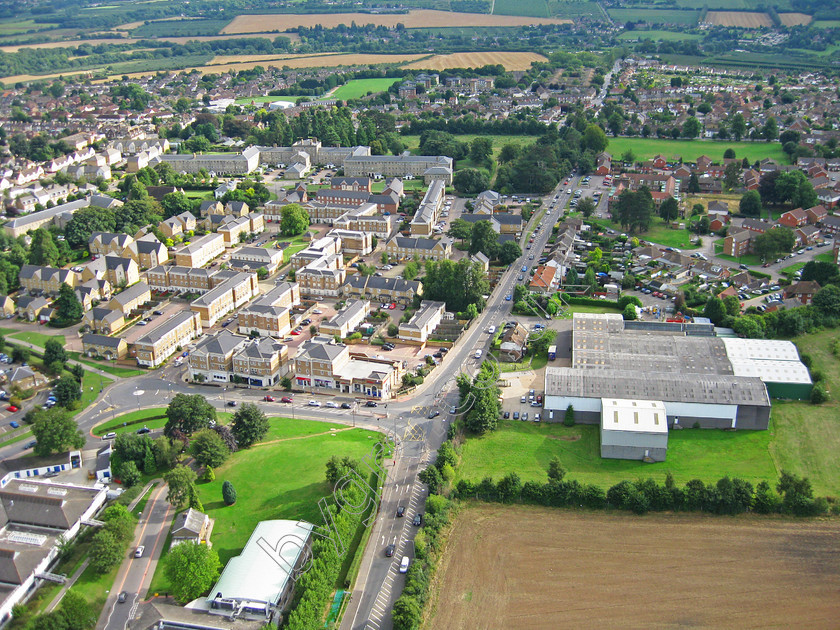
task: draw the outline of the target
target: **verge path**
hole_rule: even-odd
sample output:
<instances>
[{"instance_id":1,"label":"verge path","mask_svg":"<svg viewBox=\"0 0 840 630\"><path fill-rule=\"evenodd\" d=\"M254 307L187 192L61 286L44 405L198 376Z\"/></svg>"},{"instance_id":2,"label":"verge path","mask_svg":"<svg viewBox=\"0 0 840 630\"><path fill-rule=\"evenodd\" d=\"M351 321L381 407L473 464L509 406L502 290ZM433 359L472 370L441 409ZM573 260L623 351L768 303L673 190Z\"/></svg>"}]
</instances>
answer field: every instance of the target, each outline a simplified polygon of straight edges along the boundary
<instances>
[{"instance_id":1,"label":"verge path","mask_svg":"<svg viewBox=\"0 0 840 630\"><path fill-rule=\"evenodd\" d=\"M73 586L87 567L89 563L89 559L85 559L78 569L74 573L62 587L59 592L54 598L45 610L46 614L52 612L59 604L68 590Z\"/></svg>"}]
</instances>

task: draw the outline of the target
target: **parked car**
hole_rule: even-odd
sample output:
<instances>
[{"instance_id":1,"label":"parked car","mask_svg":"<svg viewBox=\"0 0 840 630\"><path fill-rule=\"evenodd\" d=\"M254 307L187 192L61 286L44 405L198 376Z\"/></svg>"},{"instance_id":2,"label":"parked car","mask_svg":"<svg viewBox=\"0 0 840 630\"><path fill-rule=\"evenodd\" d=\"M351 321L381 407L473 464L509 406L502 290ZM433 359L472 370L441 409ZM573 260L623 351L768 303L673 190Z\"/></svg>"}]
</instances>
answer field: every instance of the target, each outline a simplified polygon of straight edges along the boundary
<instances>
[{"instance_id":1,"label":"parked car","mask_svg":"<svg viewBox=\"0 0 840 630\"><path fill-rule=\"evenodd\" d=\"M116 433L114 432L109 432L102 436L102 440L106 440L115 439L116 437Z\"/></svg>"},{"instance_id":2,"label":"parked car","mask_svg":"<svg viewBox=\"0 0 840 630\"><path fill-rule=\"evenodd\" d=\"M231 400L227 402L227 406L232 407L236 407L237 405L237 401L233 400Z\"/></svg>"},{"instance_id":3,"label":"parked car","mask_svg":"<svg viewBox=\"0 0 840 630\"><path fill-rule=\"evenodd\" d=\"M440 415L440 411L436 410L433 410L429 413L428 418L431 419L435 418Z\"/></svg>"},{"instance_id":4,"label":"parked car","mask_svg":"<svg viewBox=\"0 0 840 630\"><path fill-rule=\"evenodd\" d=\"M365 404L365 406L369 408L373 408L377 407L377 402L375 401L367 401Z\"/></svg>"},{"instance_id":5,"label":"parked car","mask_svg":"<svg viewBox=\"0 0 840 630\"><path fill-rule=\"evenodd\" d=\"M420 526L422 525L423 517L423 513L419 513L414 517L412 525L416 526Z\"/></svg>"},{"instance_id":6,"label":"parked car","mask_svg":"<svg viewBox=\"0 0 840 630\"><path fill-rule=\"evenodd\" d=\"M281 402L286 403L291 403L293 402L293 398L291 397L285 396L281 398Z\"/></svg>"},{"instance_id":7,"label":"parked car","mask_svg":"<svg viewBox=\"0 0 840 630\"><path fill-rule=\"evenodd\" d=\"M402 574L406 574L410 565L410 558L407 556L403 556L400 563L399 572Z\"/></svg>"},{"instance_id":8,"label":"parked car","mask_svg":"<svg viewBox=\"0 0 840 630\"><path fill-rule=\"evenodd\" d=\"M513 419L515 420L519 420L520 416L519 412L514 412L513 415Z\"/></svg>"},{"instance_id":9,"label":"parked car","mask_svg":"<svg viewBox=\"0 0 840 630\"><path fill-rule=\"evenodd\" d=\"M505 419L509 419L510 417L510 412L508 411L504 411L503 414L503 418Z\"/></svg>"},{"instance_id":10,"label":"parked car","mask_svg":"<svg viewBox=\"0 0 840 630\"><path fill-rule=\"evenodd\" d=\"M146 426L144 426L136 431L137 434L141 435L150 433L152 431Z\"/></svg>"},{"instance_id":11,"label":"parked car","mask_svg":"<svg viewBox=\"0 0 840 630\"><path fill-rule=\"evenodd\" d=\"M351 409L352 407L353 406L349 403L346 402L342 403L341 404L341 408L344 409Z\"/></svg>"},{"instance_id":12,"label":"parked car","mask_svg":"<svg viewBox=\"0 0 840 630\"><path fill-rule=\"evenodd\" d=\"M18 422L14 421L12 421L11 423L10 421L10 426L15 429L20 427L20 425Z\"/></svg>"},{"instance_id":13,"label":"parked car","mask_svg":"<svg viewBox=\"0 0 840 630\"><path fill-rule=\"evenodd\" d=\"M521 416L521 420L523 421L527 421L528 419L528 412L523 412Z\"/></svg>"},{"instance_id":14,"label":"parked car","mask_svg":"<svg viewBox=\"0 0 840 630\"><path fill-rule=\"evenodd\" d=\"M37 440L32 440L26 444L24 448L27 449L33 448L36 446L37 442Z\"/></svg>"},{"instance_id":15,"label":"parked car","mask_svg":"<svg viewBox=\"0 0 840 630\"><path fill-rule=\"evenodd\" d=\"M264 401L269 402L275 402L275 398L273 396L269 395L265 395L263 398Z\"/></svg>"}]
</instances>

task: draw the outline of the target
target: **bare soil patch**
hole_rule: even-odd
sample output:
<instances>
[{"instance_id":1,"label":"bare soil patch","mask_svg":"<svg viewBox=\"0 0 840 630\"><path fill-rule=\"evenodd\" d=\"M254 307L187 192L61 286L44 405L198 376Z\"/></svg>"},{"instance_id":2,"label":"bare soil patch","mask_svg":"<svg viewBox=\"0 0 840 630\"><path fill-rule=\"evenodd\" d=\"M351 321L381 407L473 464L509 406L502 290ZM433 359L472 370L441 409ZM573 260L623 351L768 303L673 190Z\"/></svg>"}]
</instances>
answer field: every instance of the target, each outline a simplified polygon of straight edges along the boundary
<instances>
[{"instance_id":1,"label":"bare soil patch","mask_svg":"<svg viewBox=\"0 0 840 630\"><path fill-rule=\"evenodd\" d=\"M482 505L466 506L458 517L436 580L433 609L427 627L434 630L517 628L643 628L685 626L708 628L775 627L834 628L840 612L840 522L833 520L818 521L749 517L738 518L672 514L639 516L601 512L581 512L525 506Z\"/></svg>"},{"instance_id":2,"label":"bare soil patch","mask_svg":"<svg viewBox=\"0 0 840 630\"><path fill-rule=\"evenodd\" d=\"M528 70L532 63L546 61L545 57L537 53L523 52L491 52L468 52L438 55L409 64L408 68L432 70L443 70L449 68L465 68L480 67L491 64L502 64L507 71Z\"/></svg>"},{"instance_id":3,"label":"bare soil patch","mask_svg":"<svg viewBox=\"0 0 840 630\"><path fill-rule=\"evenodd\" d=\"M311 28L318 25L328 28L334 28L342 24L349 26L353 22L360 26L364 25L385 26L393 29L399 22L409 28L440 27L468 27L519 26L543 24L556 24L571 23L571 20L563 19L464 13L432 10L417 10L402 14L371 14L363 13L243 15L238 16L220 32L224 34L261 33L276 31L284 31L298 27Z\"/></svg>"},{"instance_id":4,"label":"bare soil patch","mask_svg":"<svg viewBox=\"0 0 840 630\"><path fill-rule=\"evenodd\" d=\"M708 11L706 21L712 24L716 25L745 28L752 28L771 27L772 23L771 19L766 13L758 12L720 11Z\"/></svg>"}]
</instances>

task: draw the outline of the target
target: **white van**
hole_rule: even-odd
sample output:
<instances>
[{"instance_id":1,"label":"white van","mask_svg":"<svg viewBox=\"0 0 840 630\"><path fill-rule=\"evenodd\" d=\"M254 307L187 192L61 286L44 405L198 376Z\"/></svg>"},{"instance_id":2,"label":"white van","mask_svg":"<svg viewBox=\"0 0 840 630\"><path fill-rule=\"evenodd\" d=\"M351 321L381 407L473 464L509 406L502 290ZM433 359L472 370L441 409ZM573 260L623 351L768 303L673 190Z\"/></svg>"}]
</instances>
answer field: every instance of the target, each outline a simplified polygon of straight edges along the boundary
<instances>
[{"instance_id":1,"label":"white van","mask_svg":"<svg viewBox=\"0 0 840 630\"><path fill-rule=\"evenodd\" d=\"M407 556L403 556L400 563L399 572L403 574L407 573L410 563L410 558Z\"/></svg>"},{"instance_id":2,"label":"white van","mask_svg":"<svg viewBox=\"0 0 840 630\"><path fill-rule=\"evenodd\" d=\"M494 334L496 331L496 327L494 326L490 326L488 329L488 334Z\"/></svg>"}]
</instances>

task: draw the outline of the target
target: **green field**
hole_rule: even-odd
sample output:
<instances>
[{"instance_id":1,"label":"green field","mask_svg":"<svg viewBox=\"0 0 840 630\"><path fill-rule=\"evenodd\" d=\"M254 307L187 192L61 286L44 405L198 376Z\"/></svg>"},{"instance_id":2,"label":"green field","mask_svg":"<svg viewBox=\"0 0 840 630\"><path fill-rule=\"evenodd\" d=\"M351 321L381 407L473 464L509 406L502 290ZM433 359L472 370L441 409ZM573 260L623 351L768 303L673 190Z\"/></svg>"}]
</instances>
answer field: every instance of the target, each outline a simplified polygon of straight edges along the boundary
<instances>
[{"instance_id":1,"label":"green field","mask_svg":"<svg viewBox=\"0 0 840 630\"><path fill-rule=\"evenodd\" d=\"M387 90L396 82L401 80L397 78L371 78L369 79L360 79L352 80L339 87L332 93L331 97L340 100L349 100L361 98L369 93L379 93Z\"/></svg>"},{"instance_id":2,"label":"green field","mask_svg":"<svg viewBox=\"0 0 840 630\"><path fill-rule=\"evenodd\" d=\"M289 424L289 429L278 429L287 435L287 441L261 444L235 454L221 467L215 470L216 481L198 484L199 495L207 513L215 520L213 535L213 547L219 554L222 564L241 551L256 525L262 520L279 519L301 519L316 523L322 522L317 502L322 498L331 499L332 490L325 479L325 464L332 455L345 456L361 459L370 452L378 437L375 432L361 429L351 429L324 435L311 435L325 432L333 425L312 421L281 419ZM233 506L226 506L221 499L221 485L228 479L237 490L238 500ZM150 592L162 592L169 588L163 573L166 559L165 555L155 574Z\"/></svg>"},{"instance_id":3,"label":"green field","mask_svg":"<svg viewBox=\"0 0 840 630\"><path fill-rule=\"evenodd\" d=\"M812 22L812 26L819 28L840 28L840 20L819 20Z\"/></svg>"},{"instance_id":4,"label":"green field","mask_svg":"<svg viewBox=\"0 0 840 630\"><path fill-rule=\"evenodd\" d=\"M499 480L507 471L516 471L523 481L545 481L548 462L557 455L573 479L607 488L624 479L654 478L662 482L669 471L679 484L698 477L706 482L715 481L724 475L737 476L755 483L762 480L775 481L776 470L768 449L770 432L727 432L711 430L691 429L669 432L667 462L647 463L639 461L604 459L600 458L599 427L595 425L581 425L566 427L559 423L552 424L515 421L500 422L500 430L485 436L468 439L463 447L459 477L478 482L487 475Z\"/></svg>"},{"instance_id":5,"label":"green field","mask_svg":"<svg viewBox=\"0 0 840 630\"><path fill-rule=\"evenodd\" d=\"M650 229L643 233L635 234L641 240L653 242L667 247L671 247L689 250L698 248L697 244L691 242L692 234L686 229L674 229L669 227L660 218L655 217L652 222ZM604 219L590 219L593 223L607 229L615 229L621 231L621 226L614 222Z\"/></svg>"},{"instance_id":6,"label":"green field","mask_svg":"<svg viewBox=\"0 0 840 630\"><path fill-rule=\"evenodd\" d=\"M814 258L815 261L822 262L830 262L828 263L834 262L834 257L833 253L826 252L816 255Z\"/></svg>"},{"instance_id":7,"label":"green field","mask_svg":"<svg viewBox=\"0 0 840 630\"><path fill-rule=\"evenodd\" d=\"M18 20L0 21L0 36L15 35L13 34L25 33L29 31L41 31L56 27L58 24L48 23L37 23L31 19L26 20Z\"/></svg>"},{"instance_id":8,"label":"green field","mask_svg":"<svg viewBox=\"0 0 840 630\"><path fill-rule=\"evenodd\" d=\"M34 331L23 331L21 332L17 332L7 335L11 338L21 340L42 348L45 347L46 340L55 339L65 345L65 337L62 335L49 335Z\"/></svg>"},{"instance_id":9,"label":"green field","mask_svg":"<svg viewBox=\"0 0 840 630\"><path fill-rule=\"evenodd\" d=\"M101 390L114 382L113 380L85 370L83 375L82 384L82 392L80 409L74 413L78 413L86 408L98 398Z\"/></svg>"},{"instance_id":10,"label":"green field","mask_svg":"<svg viewBox=\"0 0 840 630\"><path fill-rule=\"evenodd\" d=\"M232 20L202 19L191 19L189 20L174 20L158 21L145 24L131 31L131 36L140 38L208 36L217 35Z\"/></svg>"},{"instance_id":11,"label":"green field","mask_svg":"<svg viewBox=\"0 0 840 630\"><path fill-rule=\"evenodd\" d=\"M632 31L625 31L617 37L621 40L644 40L644 39L656 41L675 41L698 40L702 39L702 35L694 33L683 33L670 31L654 30L634 30Z\"/></svg>"},{"instance_id":12,"label":"green field","mask_svg":"<svg viewBox=\"0 0 840 630\"><path fill-rule=\"evenodd\" d=\"M495 0L493 14L500 15L504 15L534 17L549 17L549 8L546 0Z\"/></svg>"},{"instance_id":13,"label":"green field","mask_svg":"<svg viewBox=\"0 0 840 630\"><path fill-rule=\"evenodd\" d=\"M84 356L77 352L67 352L69 358L83 364L97 369L121 378L126 378L141 375L147 372L141 370L121 367L109 362L95 360Z\"/></svg>"},{"instance_id":14,"label":"green field","mask_svg":"<svg viewBox=\"0 0 840 630\"><path fill-rule=\"evenodd\" d=\"M468 143L478 137L487 138L493 143L493 156L497 157L500 152L503 145L510 144L526 145L535 142L540 136L520 135L496 135L474 134L463 134L455 136L459 142ZM401 140L412 153L416 153L419 149L420 135L402 135Z\"/></svg>"},{"instance_id":15,"label":"green field","mask_svg":"<svg viewBox=\"0 0 840 630\"><path fill-rule=\"evenodd\" d=\"M658 9L608 9L608 12L613 21L624 23L630 21L637 22L641 21L651 24L674 24L694 26L697 22L699 17L699 12L694 10Z\"/></svg>"},{"instance_id":16,"label":"green field","mask_svg":"<svg viewBox=\"0 0 840 630\"><path fill-rule=\"evenodd\" d=\"M269 103L282 100L291 101L298 97L290 96L286 97L280 96L253 96L251 97L241 97L236 99L234 103L241 105L246 105L252 102L257 103Z\"/></svg>"},{"instance_id":17,"label":"green field","mask_svg":"<svg viewBox=\"0 0 840 630\"><path fill-rule=\"evenodd\" d=\"M732 148L739 159L746 157L751 162L768 157L784 165L790 161L783 151L780 143L752 142L685 140L671 140L643 138L611 137L606 151L619 158L626 150L632 150L636 160L647 160L660 153L668 159L676 159L680 157L687 162L692 162L702 155L706 155L714 161L721 162L726 148Z\"/></svg>"},{"instance_id":18,"label":"green field","mask_svg":"<svg viewBox=\"0 0 840 630\"><path fill-rule=\"evenodd\" d=\"M554 17L572 19L583 16L593 16L603 20L603 15L596 2L586 1L564 0L548 0L550 15Z\"/></svg>"}]
</instances>

